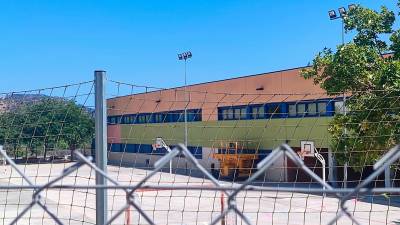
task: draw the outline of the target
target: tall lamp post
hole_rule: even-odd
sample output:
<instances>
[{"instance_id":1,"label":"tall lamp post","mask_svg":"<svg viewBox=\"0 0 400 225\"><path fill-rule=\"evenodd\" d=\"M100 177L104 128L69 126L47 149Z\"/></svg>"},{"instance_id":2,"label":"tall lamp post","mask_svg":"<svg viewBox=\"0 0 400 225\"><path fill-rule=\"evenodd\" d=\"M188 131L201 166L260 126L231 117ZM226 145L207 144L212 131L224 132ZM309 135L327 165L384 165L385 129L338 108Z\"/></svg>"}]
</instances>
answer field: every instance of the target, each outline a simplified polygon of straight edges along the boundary
<instances>
[{"instance_id":1,"label":"tall lamp post","mask_svg":"<svg viewBox=\"0 0 400 225\"><path fill-rule=\"evenodd\" d=\"M339 15L337 14L335 10L332 10L328 11L328 13L330 20L334 20L341 19L342 29L341 36L342 40L342 44L344 44L344 19L347 15L347 11L345 7L342 7L338 8ZM349 5L348 6L348 10L352 10L356 8L356 6L355 4L351 4Z\"/></svg>"},{"instance_id":2,"label":"tall lamp post","mask_svg":"<svg viewBox=\"0 0 400 225\"><path fill-rule=\"evenodd\" d=\"M188 135L187 116L187 110L188 100L186 91L187 81L187 60L191 58L192 57L192 53L189 51L187 52L185 52L178 54L178 59L180 60L184 60L184 94L185 98L184 117L184 127L185 131L184 138L184 143L187 148L188 146Z\"/></svg>"},{"instance_id":3,"label":"tall lamp post","mask_svg":"<svg viewBox=\"0 0 400 225\"><path fill-rule=\"evenodd\" d=\"M341 19L342 28L341 37L342 44L343 46L345 42L344 37L345 28L344 27L344 19L345 19L347 15L347 11L345 7L342 7L338 8L339 15L338 16L335 10L332 10L328 11L328 15L331 21L332 20ZM347 182L348 176L347 172L348 164L347 161L344 165L343 172L344 172L343 183L344 181L343 186L345 188L347 188ZM344 92L343 95L343 112L345 116L347 114L346 103L346 96ZM351 4L349 5L348 6L348 10L352 10L356 8L356 6L355 4ZM345 135L347 134L347 130L345 126ZM347 147L345 144L345 152L347 152Z\"/></svg>"}]
</instances>

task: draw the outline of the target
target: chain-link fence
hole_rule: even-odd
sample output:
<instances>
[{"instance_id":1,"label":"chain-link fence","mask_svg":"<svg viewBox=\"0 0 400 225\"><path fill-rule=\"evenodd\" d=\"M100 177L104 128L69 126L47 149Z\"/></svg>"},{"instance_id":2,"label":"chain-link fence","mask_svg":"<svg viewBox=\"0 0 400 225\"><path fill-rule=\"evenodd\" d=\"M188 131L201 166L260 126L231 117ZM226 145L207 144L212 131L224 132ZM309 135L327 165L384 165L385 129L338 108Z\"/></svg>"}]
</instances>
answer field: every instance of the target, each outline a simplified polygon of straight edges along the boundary
<instances>
[{"instance_id":1,"label":"chain-link fence","mask_svg":"<svg viewBox=\"0 0 400 225\"><path fill-rule=\"evenodd\" d=\"M394 143L389 151L382 142L398 138L396 130L382 134L380 128L398 124L397 105L400 96L386 93L368 101L383 101L392 103L386 111L391 119L378 118L378 123L367 118L377 118L375 107L361 110L350 109L353 114L363 114L365 123L359 126L371 126L377 134L368 136L354 130L353 121L346 121L340 138L352 140L352 144L334 145L337 134L331 129L340 125L334 123L344 106L340 95L332 97L322 93L261 93L211 91L202 86L186 88L164 89L105 80L105 72L97 71L94 81L39 90L3 94L0 130L2 165L0 180L0 217L3 224L267 224L397 224L400 218L400 206L398 176L400 149ZM358 145L358 140L381 139L379 146L369 141L367 152Z\"/></svg>"}]
</instances>

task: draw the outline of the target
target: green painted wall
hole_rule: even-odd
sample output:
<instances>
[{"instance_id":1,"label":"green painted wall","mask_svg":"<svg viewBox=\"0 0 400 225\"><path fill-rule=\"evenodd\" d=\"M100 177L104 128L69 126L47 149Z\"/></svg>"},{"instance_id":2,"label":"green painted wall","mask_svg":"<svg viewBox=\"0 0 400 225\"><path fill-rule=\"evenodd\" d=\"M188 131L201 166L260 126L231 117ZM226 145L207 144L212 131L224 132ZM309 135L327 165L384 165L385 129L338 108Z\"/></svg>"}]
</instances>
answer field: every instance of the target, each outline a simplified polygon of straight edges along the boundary
<instances>
[{"instance_id":1,"label":"green painted wall","mask_svg":"<svg viewBox=\"0 0 400 225\"><path fill-rule=\"evenodd\" d=\"M310 140L315 141L316 147L328 147L329 139L329 135L327 130L331 117L325 117L313 118L290 118L282 119L260 120L214 121L194 122L188 123L189 146L194 146L211 147L221 141L248 141L248 148L257 149L271 149L288 140L291 147L300 147L300 140ZM162 137L167 143L172 145L183 142L184 138L184 123L165 123L157 124L152 124L121 125L121 139L122 143L137 143L150 144L154 143L155 137Z\"/></svg>"}]
</instances>

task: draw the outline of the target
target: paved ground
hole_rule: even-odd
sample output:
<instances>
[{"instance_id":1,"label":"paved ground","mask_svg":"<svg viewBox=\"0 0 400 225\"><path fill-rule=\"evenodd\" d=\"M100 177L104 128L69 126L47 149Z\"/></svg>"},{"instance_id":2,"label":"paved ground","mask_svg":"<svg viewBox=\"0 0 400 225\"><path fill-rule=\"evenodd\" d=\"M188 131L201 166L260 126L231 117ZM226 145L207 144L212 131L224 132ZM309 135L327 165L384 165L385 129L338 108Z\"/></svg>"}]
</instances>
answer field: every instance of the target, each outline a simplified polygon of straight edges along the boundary
<instances>
[{"instance_id":1,"label":"paved ground","mask_svg":"<svg viewBox=\"0 0 400 225\"><path fill-rule=\"evenodd\" d=\"M338 202L335 198L300 193L278 192L242 192L237 199L237 203L241 211L245 214L256 224L326 224L338 212ZM212 191L143 190L138 192L139 202L142 208L157 224L207 224L221 212L221 193ZM66 224L94 224L95 218L95 190L59 190L51 189L43 192L43 201L49 209L53 212ZM359 198L348 202L347 206L357 219L363 224L396 224L392 221L400 220L400 208L395 205L375 204L369 199ZM0 224L7 224L30 203L32 191L23 190L0 190ZM71 164L43 164L39 165L25 165L19 166L35 183L42 184L60 174L62 170ZM149 184L183 184L211 186L210 182L204 179L187 176L164 173L157 173L157 175L150 179ZM109 166L109 174L123 184L135 184L151 171L123 167ZM94 173L86 165L77 172L62 180L58 184L76 184L81 185L94 184ZM19 224L42 224L49 225L54 223L42 209L36 206L20 220ZM111 216L126 203L124 192L120 190L108 190L109 212ZM9 166L0 168L0 185L17 184L26 184ZM134 209L130 209L130 224L147 224ZM233 214L228 216L226 225L231 224L242 224L240 218L236 218ZM125 224L128 212L124 212L114 224ZM352 224L348 219L342 218L337 224Z\"/></svg>"}]
</instances>

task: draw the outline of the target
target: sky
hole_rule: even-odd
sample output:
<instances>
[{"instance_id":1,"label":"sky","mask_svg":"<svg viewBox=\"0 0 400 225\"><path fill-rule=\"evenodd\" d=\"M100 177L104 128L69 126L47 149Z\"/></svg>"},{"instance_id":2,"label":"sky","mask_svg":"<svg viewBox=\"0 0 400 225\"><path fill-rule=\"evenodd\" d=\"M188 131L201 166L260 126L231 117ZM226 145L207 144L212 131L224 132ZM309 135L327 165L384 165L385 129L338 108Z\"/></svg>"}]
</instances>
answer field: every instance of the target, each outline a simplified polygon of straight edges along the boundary
<instances>
[{"instance_id":1,"label":"sky","mask_svg":"<svg viewBox=\"0 0 400 225\"><path fill-rule=\"evenodd\" d=\"M339 20L330 21L327 14L328 10L355 3L378 10L382 3L395 11L396 0L358 0L354 1L336 0L219 0L157 0L111 0L107 1L97 0L18 0L0 0L0 27L1 31L0 60L1 93L56 86L84 81L93 80L93 70L106 70L108 79L129 83L160 87L172 87L184 85L184 64L176 58L178 53L190 50L193 54L187 65L188 83L192 84L292 68L307 65L317 53L325 47L333 48L341 42L341 24ZM346 40L350 39L352 35L346 35Z\"/></svg>"}]
</instances>

